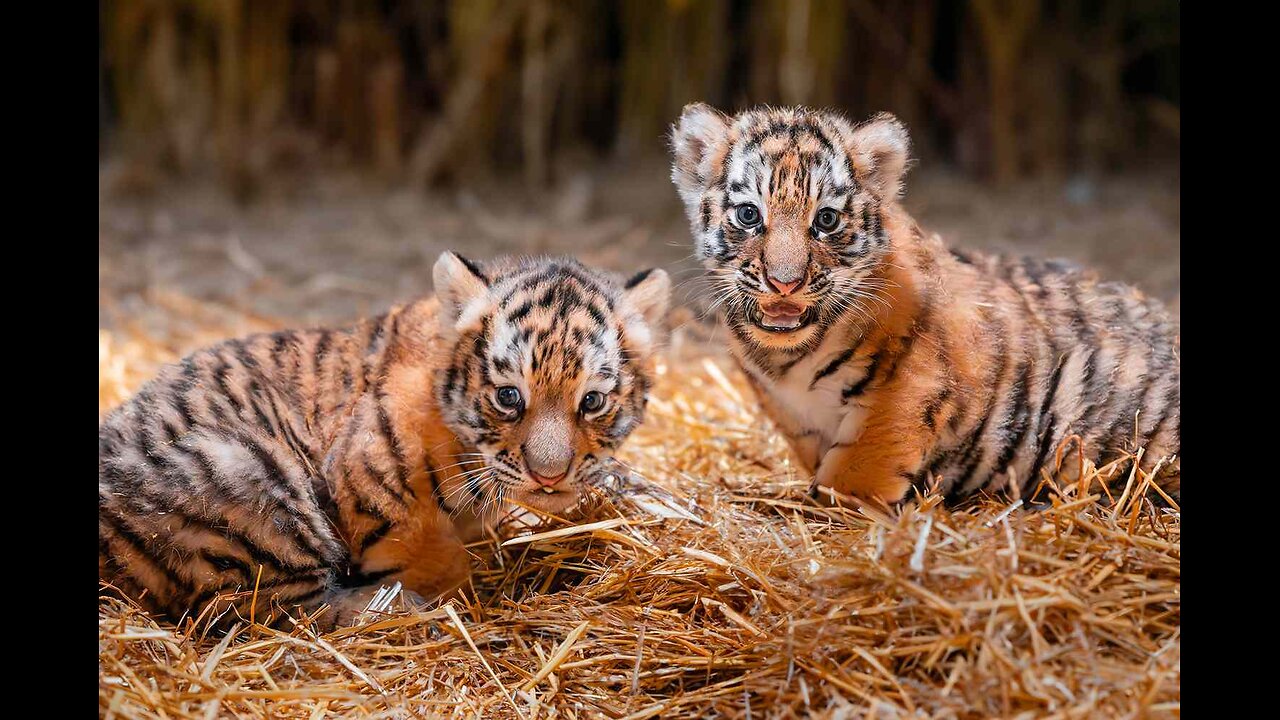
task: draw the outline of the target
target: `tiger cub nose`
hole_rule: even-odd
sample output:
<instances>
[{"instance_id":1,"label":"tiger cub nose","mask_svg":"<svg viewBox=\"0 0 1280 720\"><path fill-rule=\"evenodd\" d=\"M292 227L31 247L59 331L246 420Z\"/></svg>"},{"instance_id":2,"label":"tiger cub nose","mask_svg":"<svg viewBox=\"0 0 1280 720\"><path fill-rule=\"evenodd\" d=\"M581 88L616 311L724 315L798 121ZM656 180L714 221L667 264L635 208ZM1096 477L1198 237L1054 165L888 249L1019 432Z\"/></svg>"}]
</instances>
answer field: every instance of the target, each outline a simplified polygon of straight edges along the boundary
<instances>
[{"instance_id":1,"label":"tiger cub nose","mask_svg":"<svg viewBox=\"0 0 1280 720\"><path fill-rule=\"evenodd\" d=\"M768 283L775 291L784 296L791 294L804 283L806 277L803 275L791 282L784 282L770 275L766 276Z\"/></svg>"},{"instance_id":2,"label":"tiger cub nose","mask_svg":"<svg viewBox=\"0 0 1280 720\"><path fill-rule=\"evenodd\" d=\"M566 476L573 459L572 455L567 452L548 452L546 448L524 446L525 465L528 472L536 482L543 486L550 487L555 485Z\"/></svg>"}]
</instances>

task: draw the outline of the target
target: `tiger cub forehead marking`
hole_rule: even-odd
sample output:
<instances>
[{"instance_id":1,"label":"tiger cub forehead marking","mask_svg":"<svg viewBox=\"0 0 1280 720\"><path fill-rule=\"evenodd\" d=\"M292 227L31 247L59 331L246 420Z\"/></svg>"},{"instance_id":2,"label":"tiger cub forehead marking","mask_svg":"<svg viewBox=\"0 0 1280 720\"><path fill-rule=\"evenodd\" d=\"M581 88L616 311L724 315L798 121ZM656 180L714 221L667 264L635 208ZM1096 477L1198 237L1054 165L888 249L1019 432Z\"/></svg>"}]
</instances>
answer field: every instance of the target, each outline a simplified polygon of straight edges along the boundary
<instances>
[{"instance_id":1,"label":"tiger cub forehead marking","mask_svg":"<svg viewBox=\"0 0 1280 720\"><path fill-rule=\"evenodd\" d=\"M815 115L748 113L735 122L729 136L728 170L724 181L730 203L756 202L781 206L808 208L814 203L843 201L856 187L848 154L839 148L838 130L823 118Z\"/></svg>"},{"instance_id":2,"label":"tiger cub forehead marking","mask_svg":"<svg viewBox=\"0 0 1280 720\"><path fill-rule=\"evenodd\" d=\"M584 383L605 393L615 390L623 358L618 325L614 317L616 308L615 291L573 265L555 263L546 267L532 268L495 281L492 293L499 298L491 323L488 368L495 382L505 381L521 387L531 377L534 389L549 395L557 395Z\"/></svg>"}]
</instances>

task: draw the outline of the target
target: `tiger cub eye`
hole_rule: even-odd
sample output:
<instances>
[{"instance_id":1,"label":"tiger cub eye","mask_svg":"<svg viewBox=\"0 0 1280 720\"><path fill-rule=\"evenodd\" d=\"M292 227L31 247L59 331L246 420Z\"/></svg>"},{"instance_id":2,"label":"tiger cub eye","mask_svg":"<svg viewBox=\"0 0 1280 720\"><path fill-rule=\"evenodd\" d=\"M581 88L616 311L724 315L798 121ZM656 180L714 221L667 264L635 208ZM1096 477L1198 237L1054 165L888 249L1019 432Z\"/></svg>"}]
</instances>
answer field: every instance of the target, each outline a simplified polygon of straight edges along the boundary
<instances>
[{"instance_id":1,"label":"tiger cub eye","mask_svg":"<svg viewBox=\"0 0 1280 720\"><path fill-rule=\"evenodd\" d=\"M511 410L517 410L521 408L522 399L520 391L515 386L504 386L497 389L496 396L497 403L502 407Z\"/></svg>"},{"instance_id":2,"label":"tiger cub eye","mask_svg":"<svg viewBox=\"0 0 1280 720\"><path fill-rule=\"evenodd\" d=\"M592 413L601 410L605 404L605 397L601 392L595 391L590 391L584 397L581 403L581 408L584 413Z\"/></svg>"},{"instance_id":3,"label":"tiger cub eye","mask_svg":"<svg viewBox=\"0 0 1280 720\"><path fill-rule=\"evenodd\" d=\"M814 220L814 228L820 232L827 233L834 231L839 226L840 218L838 211L828 208L824 208L817 213Z\"/></svg>"}]
</instances>

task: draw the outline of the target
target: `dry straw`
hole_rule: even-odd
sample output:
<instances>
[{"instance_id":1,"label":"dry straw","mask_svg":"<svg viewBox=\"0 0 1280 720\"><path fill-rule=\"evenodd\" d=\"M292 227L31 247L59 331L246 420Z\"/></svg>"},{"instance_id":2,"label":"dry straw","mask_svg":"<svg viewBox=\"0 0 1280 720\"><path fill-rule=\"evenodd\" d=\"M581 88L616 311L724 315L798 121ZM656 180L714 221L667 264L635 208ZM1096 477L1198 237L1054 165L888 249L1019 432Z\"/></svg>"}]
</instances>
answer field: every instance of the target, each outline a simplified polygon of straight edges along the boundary
<instances>
[{"instance_id":1,"label":"dry straw","mask_svg":"<svg viewBox=\"0 0 1280 720\"><path fill-rule=\"evenodd\" d=\"M303 622L288 632L242 623L230 637L203 636L191 622L173 627L104 589L99 604L99 715L157 718L272 717L698 718L707 717L1093 717L1178 715L1180 698L1180 513L1151 503L1157 492L1141 472L1113 479L1123 496L1110 498L1100 484L1120 467L1085 468L1080 480L1054 486L1048 503L1025 508L994 497L954 511L927 497L894 518L875 511L817 507L803 499L806 484L729 360L688 347L676 349L655 392L648 419L622 455L635 477L565 523L526 528L513 521L493 541L474 548L476 569L465 599L423 614L371 613L363 625L318 637ZM261 321L222 315L174 298L151 300L183 323L100 333L100 412L123 399L161 363L223 334L256 329ZM1068 446L1058 456L1064 467L1078 462Z\"/></svg>"}]
</instances>

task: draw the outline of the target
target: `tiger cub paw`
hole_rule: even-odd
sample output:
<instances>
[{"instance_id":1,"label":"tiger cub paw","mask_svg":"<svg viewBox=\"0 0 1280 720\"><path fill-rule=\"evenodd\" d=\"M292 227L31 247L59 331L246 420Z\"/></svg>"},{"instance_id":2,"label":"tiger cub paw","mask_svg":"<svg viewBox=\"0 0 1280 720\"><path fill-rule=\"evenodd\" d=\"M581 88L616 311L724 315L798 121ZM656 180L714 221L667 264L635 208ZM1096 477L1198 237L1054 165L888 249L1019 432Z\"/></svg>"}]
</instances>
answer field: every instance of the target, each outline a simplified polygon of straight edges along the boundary
<instances>
[{"instance_id":1,"label":"tiger cub paw","mask_svg":"<svg viewBox=\"0 0 1280 720\"><path fill-rule=\"evenodd\" d=\"M329 609L317 619L317 629L327 631L373 621L387 614L404 611L415 612L429 608L430 603L417 592L402 587L397 583L390 586L380 585L341 589L331 592L326 599Z\"/></svg>"},{"instance_id":2,"label":"tiger cub paw","mask_svg":"<svg viewBox=\"0 0 1280 720\"><path fill-rule=\"evenodd\" d=\"M808 491L808 497L816 503L825 507L839 507L854 509L866 507L883 512L895 512L903 506L911 496L909 483L893 484L886 484L885 491L868 493L856 492L849 492L847 488L843 489L821 481L816 476Z\"/></svg>"}]
</instances>

